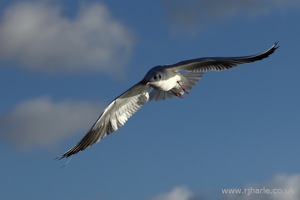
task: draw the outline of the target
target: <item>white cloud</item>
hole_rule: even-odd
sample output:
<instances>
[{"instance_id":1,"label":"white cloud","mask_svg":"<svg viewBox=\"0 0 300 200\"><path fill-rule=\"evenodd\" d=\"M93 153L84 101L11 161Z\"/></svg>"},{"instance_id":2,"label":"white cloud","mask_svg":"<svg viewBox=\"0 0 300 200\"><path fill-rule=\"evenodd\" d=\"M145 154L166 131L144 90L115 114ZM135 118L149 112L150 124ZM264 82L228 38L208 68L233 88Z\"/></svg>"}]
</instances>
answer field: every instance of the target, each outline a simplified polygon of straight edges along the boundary
<instances>
[{"instance_id":1,"label":"white cloud","mask_svg":"<svg viewBox=\"0 0 300 200\"><path fill-rule=\"evenodd\" d=\"M200 200L204 199L202 198L198 195L192 192L187 188L183 186L178 186L180 187L176 187L169 192L161 194L158 195L153 198L150 199L152 200Z\"/></svg>"},{"instance_id":2,"label":"white cloud","mask_svg":"<svg viewBox=\"0 0 300 200\"><path fill-rule=\"evenodd\" d=\"M26 149L38 146L50 146L55 144L60 140L67 136L81 132L84 133L88 130L101 112L99 105L83 102L66 101L60 102L53 102L49 97L40 97L40 98L29 100L22 102L9 112L6 115L0 116L0 138L13 144L18 147Z\"/></svg>"},{"instance_id":3,"label":"white cloud","mask_svg":"<svg viewBox=\"0 0 300 200\"><path fill-rule=\"evenodd\" d=\"M233 0L229 1L221 0L201 0L179 1L174 1L162 0L164 6L166 10L166 14L171 24L177 27L190 30L194 30L200 28L205 25L212 23L219 22L237 15L241 14L244 16L256 16L267 13L271 11L276 11L276 12L291 8L300 7L300 1L296 0Z\"/></svg>"},{"instance_id":4,"label":"white cloud","mask_svg":"<svg viewBox=\"0 0 300 200\"><path fill-rule=\"evenodd\" d=\"M171 191L167 193L163 194L161 194L151 199L152 200L189 200L191 199L193 195L191 191L185 187L176 187Z\"/></svg>"},{"instance_id":5,"label":"white cloud","mask_svg":"<svg viewBox=\"0 0 300 200\"><path fill-rule=\"evenodd\" d=\"M87 70L106 72L106 73L117 72L122 73L123 69L131 54L133 46L133 36L130 30L112 16L108 9L103 5L99 3L89 4L82 4L72 17L65 16L62 11L63 7L42 1L35 1L33 2L21 2L15 3L5 9L1 17L0 26L0 58L14 62L24 67L37 70L55 72L64 72L89 71Z\"/></svg>"}]
</instances>

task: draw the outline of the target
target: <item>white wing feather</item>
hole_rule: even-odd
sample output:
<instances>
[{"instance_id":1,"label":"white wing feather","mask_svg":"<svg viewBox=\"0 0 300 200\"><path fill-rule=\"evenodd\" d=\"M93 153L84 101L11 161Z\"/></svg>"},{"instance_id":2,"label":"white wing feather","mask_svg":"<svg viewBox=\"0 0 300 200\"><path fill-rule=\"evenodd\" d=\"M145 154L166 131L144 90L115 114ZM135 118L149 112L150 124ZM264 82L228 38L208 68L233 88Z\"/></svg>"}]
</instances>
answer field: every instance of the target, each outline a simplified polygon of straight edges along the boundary
<instances>
[{"instance_id":1,"label":"white wing feather","mask_svg":"<svg viewBox=\"0 0 300 200\"><path fill-rule=\"evenodd\" d=\"M140 108L149 100L149 95L148 91L150 87L141 82L135 85L114 100L106 107L98 119L91 128L88 132L78 143L78 144L73 147L62 155L60 159L66 158L83 150L98 142L103 138L113 132L117 130L120 126L124 125L129 118Z\"/></svg>"}]
</instances>

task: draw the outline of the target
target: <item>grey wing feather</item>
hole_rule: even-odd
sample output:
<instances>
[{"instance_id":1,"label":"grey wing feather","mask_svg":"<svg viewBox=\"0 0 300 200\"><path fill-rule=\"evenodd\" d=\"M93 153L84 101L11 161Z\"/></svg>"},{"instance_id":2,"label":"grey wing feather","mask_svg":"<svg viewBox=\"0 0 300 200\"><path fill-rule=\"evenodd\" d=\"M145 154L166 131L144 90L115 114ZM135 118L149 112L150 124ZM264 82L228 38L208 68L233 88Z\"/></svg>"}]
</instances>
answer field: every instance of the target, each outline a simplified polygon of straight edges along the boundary
<instances>
[{"instance_id":1,"label":"grey wing feather","mask_svg":"<svg viewBox=\"0 0 300 200\"><path fill-rule=\"evenodd\" d=\"M158 90L154 88L153 88L151 92L150 93L149 97L150 101L155 100L155 101L164 100L166 99L175 97L174 93L171 91L166 91Z\"/></svg>"},{"instance_id":2,"label":"grey wing feather","mask_svg":"<svg viewBox=\"0 0 300 200\"><path fill-rule=\"evenodd\" d=\"M140 108L149 100L149 95L148 91L150 87L139 81L139 83L135 85L111 102L103 112L95 123L85 136L79 141L77 145L70 149L62 155L60 159L65 158L77 153L98 142L103 138L113 132L117 130L120 126L124 125L129 118Z\"/></svg>"},{"instance_id":3,"label":"grey wing feather","mask_svg":"<svg viewBox=\"0 0 300 200\"><path fill-rule=\"evenodd\" d=\"M272 45L272 47L265 51L261 53L249 56L235 57L207 57L188 60L177 63L173 65L166 66L167 68L178 71L183 70L194 72L218 71L229 69L236 66L236 65L253 62L266 58L270 55L275 52L275 51L278 47L278 42L277 42Z\"/></svg>"}]
</instances>

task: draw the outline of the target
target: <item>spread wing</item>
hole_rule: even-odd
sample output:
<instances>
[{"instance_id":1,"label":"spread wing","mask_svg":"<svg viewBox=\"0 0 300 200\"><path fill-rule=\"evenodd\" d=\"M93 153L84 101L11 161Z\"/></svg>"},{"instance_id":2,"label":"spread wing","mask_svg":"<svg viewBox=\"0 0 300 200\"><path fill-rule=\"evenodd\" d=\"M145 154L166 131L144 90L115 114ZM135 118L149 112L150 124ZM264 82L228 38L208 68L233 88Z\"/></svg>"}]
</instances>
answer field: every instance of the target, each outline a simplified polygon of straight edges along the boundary
<instances>
[{"instance_id":1,"label":"spread wing","mask_svg":"<svg viewBox=\"0 0 300 200\"><path fill-rule=\"evenodd\" d=\"M275 52L275 51L278 47L277 42L276 42L267 50L261 53L249 56L235 57L208 57L193 59L184 61L171 65L165 67L176 71L184 70L185 71L198 72L217 71L229 69L238 65L241 64L254 62L266 58L270 55Z\"/></svg>"},{"instance_id":2,"label":"spread wing","mask_svg":"<svg viewBox=\"0 0 300 200\"><path fill-rule=\"evenodd\" d=\"M111 102L104 110L98 119L88 132L79 142L79 143L63 154L60 159L66 158L83 150L98 142L103 138L113 132L117 130L121 126L123 126L130 117L140 108L148 101L149 97L148 89L149 91L149 86L145 84L141 81L122 94Z\"/></svg>"}]
</instances>

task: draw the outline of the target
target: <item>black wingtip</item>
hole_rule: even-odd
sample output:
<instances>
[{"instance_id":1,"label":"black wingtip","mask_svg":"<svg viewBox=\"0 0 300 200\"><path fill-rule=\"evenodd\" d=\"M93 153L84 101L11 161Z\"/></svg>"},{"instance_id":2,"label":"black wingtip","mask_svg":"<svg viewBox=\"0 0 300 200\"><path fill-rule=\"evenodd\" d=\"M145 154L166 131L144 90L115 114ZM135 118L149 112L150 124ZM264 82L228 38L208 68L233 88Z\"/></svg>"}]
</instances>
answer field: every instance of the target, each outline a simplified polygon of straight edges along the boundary
<instances>
[{"instance_id":1,"label":"black wingtip","mask_svg":"<svg viewBox=\"0 0 300 200\"><path fill-rule=\"evenodd\" d=\"M71 157L75 154L70 151L73 149L71 149L69 150L60 156L59 156L53 159L58 160L62 160L62 159Z\"/></svg>"},{"instance_id":2,"label":"black wingtip","mask_svg":"<svg viewBox=\"0 0 300 200\"><path fill-rule=\"evenodd\" d=\"M272 54L276 51L277 48L278 50L279 46L278 45L279 41L275 41L277 42L274 42L272 46L267 50L266 50L264 53L260 54L264 56L260 58L262 59L265 58Z\"/></svg>"},{"instance_id":3,"label":"black wingtip","mask_svg":"<svg viewBox=\"0 0 300 200\"><path fill-rule=\"evenodd\" d=\"M275 41L277 42L274 42L273 46L271 47L275 49L273 50L275 50L281 46L278 45L279 41Z\"/></svg>"},{"instance_id":4,"label":"black wingtip","mask_svg":"<svg viewBox=\"0 0 300 200\"><path fill-rule=\"evenodd\" d=\"M57 160L61 160L65 158L68 158L68 155L67 157L64 153L62 156L55 157L54 159Z\"/></svg>"},{"instance_id":5,"label":"black wingtip","mask_svg":"<svg viewBox=\"0 0 300 200\"><path fill-rule=\"evenodd\" d=\"M56 160L60 160L64 158L70 158L60 167L62 168L66 167L69 162L70 162L73 157L72 155L67 155L63 154L62 156L54 158Z\"/></svg>"},{"instance_id":6,"label":"black wingtip","mask_svg":"<svg viewBox=\"0 0 300 200\"><path fill-rule=\"evenodd\" d=\"M68 151L61 156L56 158L58 160L62 160L62 159L71 157L76 153L73 153L69 151Z\"/></svg>"}]
</instances>

